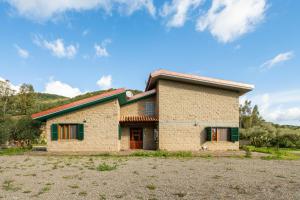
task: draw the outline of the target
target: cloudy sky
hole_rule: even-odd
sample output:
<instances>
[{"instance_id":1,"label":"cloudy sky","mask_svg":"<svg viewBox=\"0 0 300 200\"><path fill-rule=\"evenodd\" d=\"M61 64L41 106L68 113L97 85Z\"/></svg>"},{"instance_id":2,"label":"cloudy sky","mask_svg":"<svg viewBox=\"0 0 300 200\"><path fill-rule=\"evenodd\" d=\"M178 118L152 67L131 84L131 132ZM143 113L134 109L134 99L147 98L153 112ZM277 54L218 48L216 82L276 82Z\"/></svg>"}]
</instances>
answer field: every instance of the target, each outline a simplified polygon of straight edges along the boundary
<instances>
[{"instance_id":1,"label":"cloudy sky","mask_svg":"<svg viewBox=\"0 0 300 200\"><path fill-rule=\"evenodd\" d=\"M232 80L255 84L256 89L240 99L250 99L260 107L262 115L268 120L284 124L300 124L300 16L300 1L292 0L148 0L54 0L49 1L39 0L0 0L0 80L7 79L11 81L12 87L16 88L22 83L31 83L37 91L58 94L71 97L90 91L115 87L120 87L144 89L148 74L152 71L161 68L182 72Z\"/></svg>"}]
</instances>

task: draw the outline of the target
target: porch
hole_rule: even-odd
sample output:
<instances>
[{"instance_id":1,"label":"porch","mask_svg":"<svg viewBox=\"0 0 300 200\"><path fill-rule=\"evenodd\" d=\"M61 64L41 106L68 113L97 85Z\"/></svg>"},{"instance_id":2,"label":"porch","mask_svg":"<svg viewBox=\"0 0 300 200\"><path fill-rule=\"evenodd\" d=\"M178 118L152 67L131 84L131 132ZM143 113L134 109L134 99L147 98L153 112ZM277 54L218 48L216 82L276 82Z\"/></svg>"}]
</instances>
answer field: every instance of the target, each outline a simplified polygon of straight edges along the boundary
<instances>
[{"instance_id":1,"label":"porch","mask_svg":"<svg viewBox=\"0 0 300 200\"><path fill-rule=\"evenodd\" d=\"M134 149L155 150L157 149L158 143L158 137L157 126L158 120L156 117L152 116L122 116L120 120L120 128L119 132L120 142L120 148L122 151Z\"/></svg>"}]
</instances>

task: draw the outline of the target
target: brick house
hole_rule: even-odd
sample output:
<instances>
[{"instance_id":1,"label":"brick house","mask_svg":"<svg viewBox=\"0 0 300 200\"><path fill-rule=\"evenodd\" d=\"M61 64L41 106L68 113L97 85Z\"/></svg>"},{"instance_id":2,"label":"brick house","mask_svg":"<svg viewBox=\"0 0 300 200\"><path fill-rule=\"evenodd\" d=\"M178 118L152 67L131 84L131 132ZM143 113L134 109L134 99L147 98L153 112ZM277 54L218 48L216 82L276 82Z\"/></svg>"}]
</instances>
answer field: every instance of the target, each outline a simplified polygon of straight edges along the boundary
<instances>
[{"instance_id":1,"label":"brick house","mask_svg":"<svg viewBox=\"0 0 300 200\"><path fill-rule=\"evenodd\" d=\"M97 95L34 114L31 118L45 122L45 131L47 138L47 151L84 151L88 152L105 151L115 151L135 149L157 150L155 149L174 151L184 150L197 151L202 149L215 150L237 150L239 146L239 96L254 89L253 85L241 83L162 70L158 70L150 74L145 92L132 96L130 92L123 89L117 89L103 94Z\"/></svg>"}]
</instances>

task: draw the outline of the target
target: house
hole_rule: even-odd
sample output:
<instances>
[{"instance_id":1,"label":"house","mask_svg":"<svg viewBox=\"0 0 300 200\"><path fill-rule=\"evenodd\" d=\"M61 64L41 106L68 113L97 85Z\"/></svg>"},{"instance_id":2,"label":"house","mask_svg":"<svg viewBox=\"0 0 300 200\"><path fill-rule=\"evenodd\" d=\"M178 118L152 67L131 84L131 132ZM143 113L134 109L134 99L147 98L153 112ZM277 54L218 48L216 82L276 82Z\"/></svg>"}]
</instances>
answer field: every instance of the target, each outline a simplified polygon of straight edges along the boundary
<instances>
[{"instance_id":1,"label":"house","mask_svg":"<svg viewBox=\"0 0 300 200\"><path fill-rule=\"evenodd\" d=\"M43 121L45 125L45 130L47 137L47 151L73 151L80 152L115 151L135 149L179 151L180 150L197 151L202 149L215 150L239 150L239 97L253 89L253 85L199 76L185 74L163 70L159 70L150 74L146 87L145 92L135 95L123 89L118 89L40 112L32 115L32 119Z\"/></svg>"}]
</instances>

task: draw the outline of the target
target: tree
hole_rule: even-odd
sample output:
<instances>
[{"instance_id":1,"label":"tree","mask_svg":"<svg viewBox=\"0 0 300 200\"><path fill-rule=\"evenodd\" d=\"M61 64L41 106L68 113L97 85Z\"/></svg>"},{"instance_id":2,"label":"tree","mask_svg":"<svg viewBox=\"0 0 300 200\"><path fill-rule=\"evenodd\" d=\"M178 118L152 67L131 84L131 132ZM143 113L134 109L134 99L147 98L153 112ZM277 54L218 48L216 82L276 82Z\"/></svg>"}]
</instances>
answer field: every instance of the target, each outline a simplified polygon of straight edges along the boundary
<instances>
[{"instance_id":1,"label":"tree","mask_svg":"<svg viewBox=\"0 0 300 200\"><path fill-rule=\"evenodd\" d=\"M256 104L253 108L251 115L252 121L252 126L256 126L259 125L262 120L262 116L261 118L258 108L258 107Z\"/></svg>"},{"instance_id":2,"label":"tree","mask_svg":"<svg viewBox=\"0 0 300 200\"><path fill-rule=\"evenodd\" d=\"M35 95L33 86L29 84L22 84L20 88L19 92L17 96L17 105L20 112L20 114L27 115L25 114L29 114L30 108L31 110L35 103Z\"/></svg>"},{"instance_id":3,"label":"tree","mask_svg":"<svg viewBox=\"0 0 300 200\"><path fill-rule=\"evenodd\" d=\"M0 114L2 117L6 115L8 110L9 110L13 103L13 99L12 97L16 92L15 90L11 89L11 85L9 81L7 80L3 81L0 81Z\"/></svg>"},{"instance_id":4,"label":"tree","mask_svg":"<svg viewBox=\"0 0 300 200\"><path fill-rule=\"evenodd\" d=\"M251 128L251 127L259 125L263 120L259 113L258 106L256 105L253 107L252 108L251 101L246 100L243 105L240 105L240 110L239 108L240 114L240 127L243 128L248 129L246 128Z\"/></svg>"}]
</instances>

